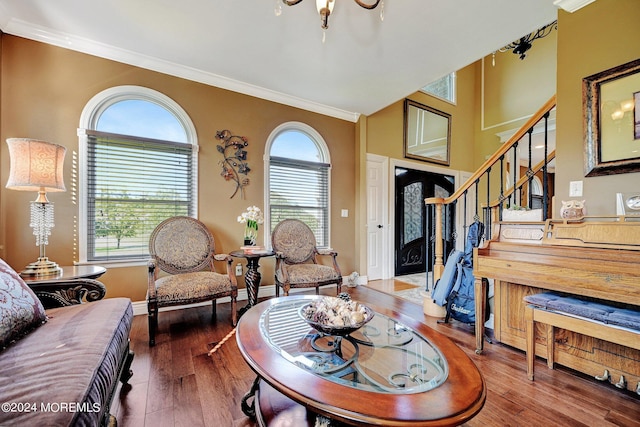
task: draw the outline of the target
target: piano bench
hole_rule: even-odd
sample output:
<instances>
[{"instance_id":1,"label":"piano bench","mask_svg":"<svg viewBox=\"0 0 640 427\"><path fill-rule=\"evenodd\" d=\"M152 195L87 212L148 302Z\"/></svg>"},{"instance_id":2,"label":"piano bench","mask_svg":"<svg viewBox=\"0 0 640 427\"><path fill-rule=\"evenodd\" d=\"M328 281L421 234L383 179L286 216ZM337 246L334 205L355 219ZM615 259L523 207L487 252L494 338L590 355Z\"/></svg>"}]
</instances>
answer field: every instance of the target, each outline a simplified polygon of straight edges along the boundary
<instances>
[{"instance_id":1,"label":"piano bench","mask_svg":"<svg viewBox=\"0 0 640 427\"><path fill-rule=\"evenodd\" d=\"M551 370L554 366L554 347L555 327L560 328L627 347L640 350L640 310L616 307L598 302L584 300L551 292L524 296L525 303L526 341L527 375L529 380L534 380L535 340L535 322L546 324L547 365Z\"/></svg>"}]
</instances>

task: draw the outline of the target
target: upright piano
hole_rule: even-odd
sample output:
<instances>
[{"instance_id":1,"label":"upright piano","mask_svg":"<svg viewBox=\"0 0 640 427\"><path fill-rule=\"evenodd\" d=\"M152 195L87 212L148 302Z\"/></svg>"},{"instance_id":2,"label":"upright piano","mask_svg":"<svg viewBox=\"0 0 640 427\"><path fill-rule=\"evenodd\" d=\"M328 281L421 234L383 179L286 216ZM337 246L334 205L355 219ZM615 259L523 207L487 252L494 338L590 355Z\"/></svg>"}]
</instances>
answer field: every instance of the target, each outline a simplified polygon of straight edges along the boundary
<instances>
[{"instance_id":1,"label":"upright piano","mask_svg":"<svg viewBox=\"0 0 640 427\"><path fill-rule=\"evenodd\" d=\"M623 307L640 307L640 217L587 217L573 220L548 220L544 222L499 222L493 227L491 239L474 251L474 265L476 308L476 319L485 319L486 282L483 278L494 279L494 340L525 351L524 296L545 291L555 291L589 298ZM603 375L605 368L613 376L624 375L633 391L640 380L640 351L564 330L558 330L554 338L557 363L590 375ZM484 322L476 322L476 352L481 354L484 344ZM544 330L536 330L536 355L546 357L546 346L543 338Z\"/></svg>"}]
</instances>

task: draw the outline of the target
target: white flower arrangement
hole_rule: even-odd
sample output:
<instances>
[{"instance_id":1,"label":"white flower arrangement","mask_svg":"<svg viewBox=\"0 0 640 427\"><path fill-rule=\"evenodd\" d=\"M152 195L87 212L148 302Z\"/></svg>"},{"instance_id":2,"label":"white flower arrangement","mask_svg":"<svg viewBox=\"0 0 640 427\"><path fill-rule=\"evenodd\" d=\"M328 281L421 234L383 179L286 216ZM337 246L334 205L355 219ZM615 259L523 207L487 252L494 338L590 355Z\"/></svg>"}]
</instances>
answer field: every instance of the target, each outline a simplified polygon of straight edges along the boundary
<instances>
[{"instance_id":1,"label":"white flower arrangement","mask_svg":"<svg viewBox=\"0 0 640 427\"><path fill-rule=\"evenodd\" d=\"M252 246L254 246L256 242L258 233L258 224L262 224L264 221L264 217L261 209L256 206L249 206L247 210L237 217L237 222L245 224L244 239L246 241Z\"/></svg>"}]
</instances>

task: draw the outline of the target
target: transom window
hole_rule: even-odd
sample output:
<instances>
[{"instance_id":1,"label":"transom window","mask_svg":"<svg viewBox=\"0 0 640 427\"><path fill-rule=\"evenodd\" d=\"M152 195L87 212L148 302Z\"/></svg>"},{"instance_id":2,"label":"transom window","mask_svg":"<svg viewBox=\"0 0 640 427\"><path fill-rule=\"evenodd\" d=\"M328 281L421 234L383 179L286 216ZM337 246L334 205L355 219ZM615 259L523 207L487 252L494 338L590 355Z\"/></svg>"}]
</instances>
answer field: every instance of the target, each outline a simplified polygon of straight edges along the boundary
<instances>
[{"instance_id":1,"label":"transom window","mask_svg":"<svg viewBox=\"0 0 640 427\"><path fill-rule=\"evenodd\" d=\"M194 216L196 209L196 173L197 149L193 125L186 114L175 102L158 92L136 86L124 86L107 90L95 96L86 106L81 119L80 137L83 197L81 201L81 261L108 261L142 259L148 258L148 243L151 232L164 219L177 215Z\"/></svg>"},{"instance_id":2,"label":"transom window","mask_svg":"<svg viewBox=\"0 0 640 427\"><path fill-rule=\"evenodd\" d=\"M457 73L453 72L425 86L420 90L424 92L450 102L450 103L455 104L456 102L456 74Z\"/></svg>"},{"instance_id":3,"label":"transom window","mask_svg":"<svg viewBox=\"0 0 640 427\"><path fill-rule=\"evenodd\" d=\"M318 247L325 248L329 247L329 199L330 160L326 144L318 132L303 123L289 122L277 127L269 137L266 147L266 170L268 175L266 192L267 220L269 226L269 235L280 221L290 218L297 218L306 223L314 233Z\"/></svg>"}]
</instances>

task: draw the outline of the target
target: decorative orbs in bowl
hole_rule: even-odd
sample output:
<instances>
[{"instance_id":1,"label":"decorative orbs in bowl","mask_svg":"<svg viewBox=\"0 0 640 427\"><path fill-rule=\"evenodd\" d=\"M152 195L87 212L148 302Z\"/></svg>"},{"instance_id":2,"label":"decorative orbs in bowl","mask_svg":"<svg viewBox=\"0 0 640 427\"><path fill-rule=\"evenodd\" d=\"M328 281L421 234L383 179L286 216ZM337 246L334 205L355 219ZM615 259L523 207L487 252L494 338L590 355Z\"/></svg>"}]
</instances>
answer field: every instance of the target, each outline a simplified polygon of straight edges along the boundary
<instances>
[{"instance_id":1,"label":"decorative orbs in bowl","mask_svg":"<svg viewBox=\"0 0 640 427\"><path fill-rule=\"evenodd\" d=\"M346 336L358 330L373 318L375 314L370 308L353 300L342 297L324 297L302 306L299 310L299 315L304 320L312 327L318 331L329 335Z\"/></svg>"}]
</instances>

